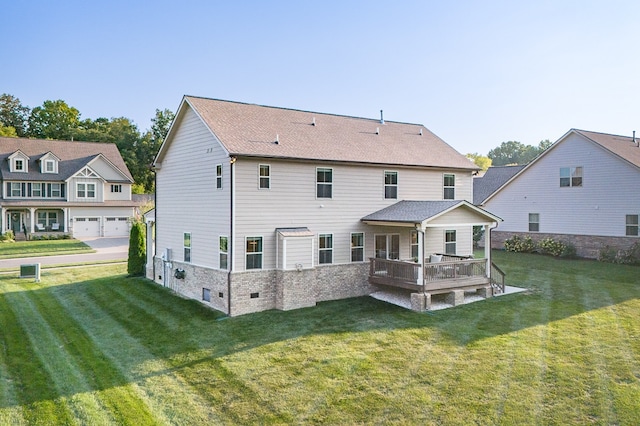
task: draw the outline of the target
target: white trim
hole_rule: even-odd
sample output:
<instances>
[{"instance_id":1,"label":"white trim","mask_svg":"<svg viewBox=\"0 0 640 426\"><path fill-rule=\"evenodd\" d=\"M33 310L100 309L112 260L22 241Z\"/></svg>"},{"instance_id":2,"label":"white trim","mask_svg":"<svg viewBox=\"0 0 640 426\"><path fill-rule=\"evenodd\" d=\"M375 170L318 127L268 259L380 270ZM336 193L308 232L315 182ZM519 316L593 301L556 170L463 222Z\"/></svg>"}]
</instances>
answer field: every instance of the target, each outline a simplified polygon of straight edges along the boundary
<instances>
[{"instance_id":1,"label":"white trim","mask_svg":"<svg viewBox=\"0 0 640 426\"><path fill-rule=\"evenodd\" d=\"M365 237L366 239L366 234L363 230L358 232L350 232L349 245L349 255L350 263L361 263L366 261L365 251L366 249L366 244ZM363 248L362 249L362 260L360 261L354 261L352 257L352 251L354 247L351 246L352 241L354 233L355 234L362 234L362 246L356 246L356 248L359 247Z\"/></svg>"},{"instance_id":2,"label":"white trim","mask_svg":"<svg viewBox=\"0 0 640 426\"><path fill-rule=\"evenodd\" d=\"M244 241L245 239L244 250L244 260L245 258L244 267L244 271L255 270L265 270L264 259L264 237L261 235L251 235L249 236L245 236ZM247 256L250 254L261 254L261 268L255 268L247 269ZM247 252L247 240L250 238L260 238L261 252Z\"/></svg>"},{"instance_id":3,"label":"white trim","mask_svg":"<svg viewBox=\"0 0 640 426\"><path fill-rule=\"evenodd\" d=\"M316 200L329 200L334 198L333 184L334 184L334 167L328 167L316 166L315 173L315 185L314 189ZM331 182L327 183L328 182L318 182L318 172L320 169L327 170L331 170ZM318 184L330 185L331 189L331 197L318 197Z\"/></svg>"},{"instance_id":4,"label":"white trim","mask_svg":"<svg viewBox=\"0 0 640 426\"><path fill-rule=\"evenodd\" d=\"M386 200L398 200L399 198L399 171L395 170L386 170L386 168L383 172L383 199ZM394 187L396 188L396 197L394 198L387 198L386 195L386 190L387 186ZM396 180L396 184L388 184L386 183L386 179L387 173L395 173Z\"/></svg>"},{"instance_id":5,"label":"white trim","mask_svg":"<svg viewBox=\"0 0 640 426\"><path fill-rule=\"evenodd\" d=\"M258 189L261 190L270 190L271 188L271 165L269 164L262 163L258 163ZM264 177L261 174L261 168L263 167L267 167L268 173L268 175ZM262 186L261 188L261 181L263 178L267 179L268 186L263 188Z\"/></svg>"},{"instance_id":6,"label":"white trim","mask_svg":"<svg viewBox=\"0 0 640 426\"><path fill-rule=\"evenodd\" d=\"M318 246L318 265L323 265L334 264L334 234L331 232L320 232L317 234ZM327 235L331 237L331 248L329 249L325 248L321 249L320 246L320 238L321 234L323 236L327 236ZM320 260L320 254L321 250L324 251L331 251L331 262L329 263L321 263Z\"/></svg>"}]
</instances>

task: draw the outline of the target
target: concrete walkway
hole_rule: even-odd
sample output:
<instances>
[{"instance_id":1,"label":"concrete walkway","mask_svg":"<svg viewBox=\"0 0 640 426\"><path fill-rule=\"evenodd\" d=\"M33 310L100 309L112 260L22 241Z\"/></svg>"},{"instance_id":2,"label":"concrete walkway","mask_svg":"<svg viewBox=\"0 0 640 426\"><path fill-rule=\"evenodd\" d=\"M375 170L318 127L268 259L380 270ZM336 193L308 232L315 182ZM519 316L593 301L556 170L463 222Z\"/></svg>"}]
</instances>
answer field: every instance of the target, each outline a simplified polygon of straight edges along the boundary
<instances>
[{"instance_id":1,"label":"concrete walkway","mask_svg":"<svg viewBox=\"0 0 640 426\"><path fill-rule=\"evenodd\" d=\"M93 253L75 254L20 258L0 260L0 268L17 268L22 264L40 263L42 265L51 265L75 263L95 262L119 260L126 261L128 256L128 249L129 241L128 237L104 237L102 238L89 238L81 240L92 248L97 251Z\"/></svg>"}]
</instances>

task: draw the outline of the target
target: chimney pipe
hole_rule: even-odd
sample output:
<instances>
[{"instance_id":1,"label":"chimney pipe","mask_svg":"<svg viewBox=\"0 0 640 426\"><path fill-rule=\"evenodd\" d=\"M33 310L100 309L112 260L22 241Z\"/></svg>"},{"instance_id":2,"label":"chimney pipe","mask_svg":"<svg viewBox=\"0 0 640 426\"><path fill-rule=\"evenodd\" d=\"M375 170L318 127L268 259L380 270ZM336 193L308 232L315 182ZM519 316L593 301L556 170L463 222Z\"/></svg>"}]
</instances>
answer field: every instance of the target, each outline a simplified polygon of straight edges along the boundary
<instances>
[{"instance_id":1,"label":"chimney pipe","mask_svg":"<svg viewBox=\"0 0 640 426\"><path fill-rule=\"evenodd\" d=\"M640 146L640 144L636 139L636 132L634 129L633 134L633 142L636 146Z\"/></svg>"},{"instance_id":2,"label":"chimney pipe","mask_svg":"<svg viewBox=\"0 0 640 426\"><path fill-rule=\"evenodd\" d=\"M384 124L383 111L384 110L380 110L380 123L383 124Z\"/></svg>"}]
</instances>

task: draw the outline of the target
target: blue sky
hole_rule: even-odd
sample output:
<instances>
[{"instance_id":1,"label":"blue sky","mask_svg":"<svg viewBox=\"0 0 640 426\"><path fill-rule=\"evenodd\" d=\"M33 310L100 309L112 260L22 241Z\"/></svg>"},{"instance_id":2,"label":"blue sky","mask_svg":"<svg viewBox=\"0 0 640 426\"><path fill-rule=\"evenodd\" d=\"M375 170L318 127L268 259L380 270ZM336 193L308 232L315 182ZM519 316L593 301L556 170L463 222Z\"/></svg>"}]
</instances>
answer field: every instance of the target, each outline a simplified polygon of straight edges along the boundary
<instances>
[{"instance_id":1,"label":"blue sky","mask_svg":"<svg viewBox=\"0 0 640 426\"><path fill-rule=\"evenodd\" d=\"M176 110L184 94L322 112L376 118L382 108L386 120L421 123L462 153L485 153L508 139L535 145L542 139L558 140L570 127L626 135L640 129L640 1L426 1L192 1L65 1L25 0L4 2L0 30L4 57L0 69L0 93L11 93L32 109L47 100L62 99L82 112L82 118L129 117L143 130L149 128L156 108Z\"/></svg>"}]
</instances>

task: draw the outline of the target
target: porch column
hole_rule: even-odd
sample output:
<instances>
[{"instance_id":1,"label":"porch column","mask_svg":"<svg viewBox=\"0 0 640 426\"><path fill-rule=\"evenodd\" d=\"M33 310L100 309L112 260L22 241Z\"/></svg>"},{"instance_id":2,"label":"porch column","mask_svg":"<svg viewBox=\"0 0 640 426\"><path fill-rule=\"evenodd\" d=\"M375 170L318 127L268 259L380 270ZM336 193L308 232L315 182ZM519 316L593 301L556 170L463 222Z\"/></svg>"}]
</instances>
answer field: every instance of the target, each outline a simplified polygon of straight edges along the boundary
<instances>
[{"instance_id":1,"label":"porch column","mask_svg":"<svg viewBox=\"0 0 640 426\"><path fill-rule=\"evenodd\" d=\"M486 269L487 278L491 278L491 232L492 226L488 225L484 225L485 247L484 251L487 264Z\"/></svg>"},{"instance_id":2,"label":"porch column","mask_svg":"<svg viewBox=\"0 0 640 426\"><path fill-rule=\"evenodd\" d=\"M34 232L35 226L35 213L36 209L34 208L30 208L30 232Z\"/></svg>"},{"instance_id":3,"label":"porch column","mask_svg":"<svg viewBox=\"0 0 640 426\"><path fill-rule=\"evenodd\" d=\"M154 222L149 219L146 223L146 265L147 271L153 268L154 257L155 253L154 254L155 245L153 242L153 228Z\"/></svg>"},{"instance_id":4,"label":"porch column","mask_svg":"<svg viewBox=\"0 0 640 426\"><path fill-rule=\"evenodd\" d=\"M425 265L424 264L425 260L424 255L424 229L417 229L418 245L418 259L420 266L418 273L418 284L423 286L424 282L424 275L423 277Z\"/></svg>"},{"instance_id":5,"label":"porch column","mask_svg":"<svg viewBox=\"0 0 640 426\"><path fill-rule=\"evenodd\" d=\"M64 214L63 223L63 231L68 234L69 213L69 208L63 208L63 216Z\"/></svg>"},{"instance_id":6,"label":"porch column","mask_svg":"<svg viewBox=\"0 0 640 426\"><path fill-rule=\"evenodd\" d=\"M0 207L1 212L0 223L1 226L0 230L0 234L4 234L7 226L6 213L6 208L2 207L1 209Z\"/></svg>"}]
</instances>

